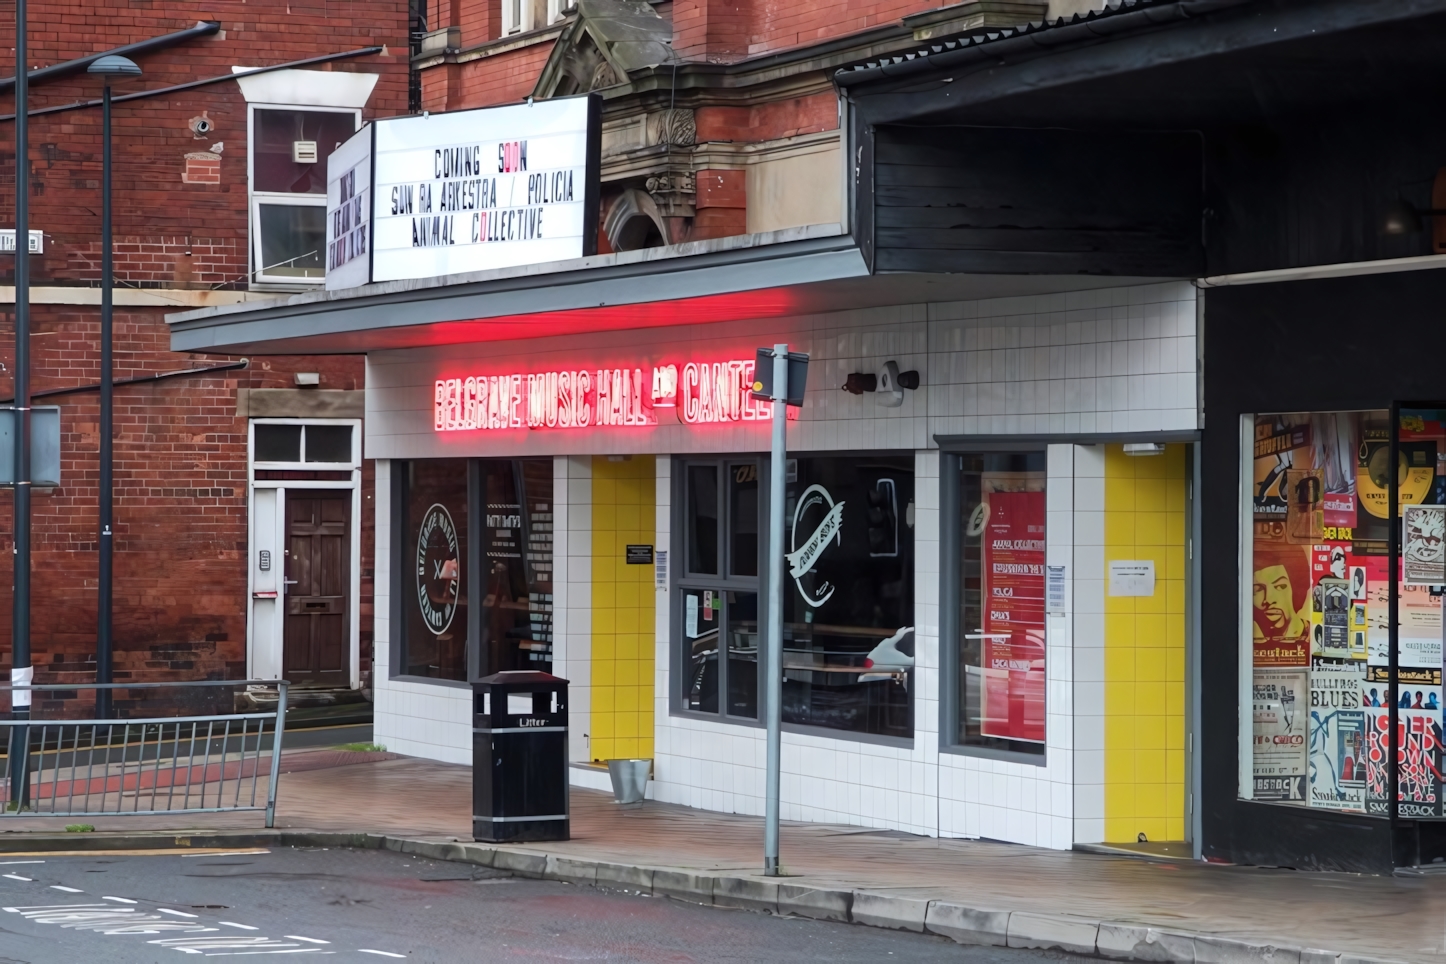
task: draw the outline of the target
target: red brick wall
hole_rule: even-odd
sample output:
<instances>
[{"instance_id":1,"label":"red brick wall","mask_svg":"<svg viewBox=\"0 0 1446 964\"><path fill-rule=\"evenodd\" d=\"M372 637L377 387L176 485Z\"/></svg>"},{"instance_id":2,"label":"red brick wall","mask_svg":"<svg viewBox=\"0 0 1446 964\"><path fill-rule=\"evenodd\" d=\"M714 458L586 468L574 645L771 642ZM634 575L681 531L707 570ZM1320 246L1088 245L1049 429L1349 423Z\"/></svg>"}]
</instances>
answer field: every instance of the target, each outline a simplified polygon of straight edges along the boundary
<instances>
[{"instance_id":1,"label":"red brick wall","mask_svg":"<svg viewBox=\"0 0 1446 964\"><path fill-rule=\"evenodd\" d=\"M117 388L115 415L115 563L116 679L243 678L246 670L247 506L247 419L236 417L236 388L294 387L294 371L320 371L323 388L360 389L365 366L357 356L255 358L251 368ZM122 284L150 287L245 287L248 243L247 108L236 83L226 83L115 106L115 221L117 274ZM30 0L30 62L42 66L191 26L200 15L220 20L225 34L136 58L146 75L117 87L117 94L229 74L233 65L265 65L385 43L388 53L318 68L381 74L364 116L403 114L407 97L407 0L213 0L202 10L176 0L106 5L70 0ZM93 392L37 399L35 404L59 404L62 416L62 485L34 493L32 644L38 682L84 682L94 678L99 397ZM45 255L30 259L36 285L88 285L99 281L100 114L92 108L31 119L31 226L46 231ZM94 385L99 378L96 307L36 305L32 307L32 390ZM127 309L115 315L116 379L214 365L234 359L171 352L162 309ZM362 667L370 669L374 497L371 463L365 464L362 505ZM84 74L32 88L31 108L99 97L100 84ZM14 224L13 126L0 132L0 224ZM14 307L0 304L0 399L12 394ZM12 493L0 489L0 588L12 585ZM220 153L217 183L183 183L186 154ZM11 646L11 593L0 591L0 675L8 669ZM215 126L203 139L195 137L187 122L204 113ZM12 283L14 256L0 256L0 284Z\"/></svg>"},{"instance_id":2,"label":"red brick wall","mask_svg":"<svg viewBox=\"0 0 1446 964\"><path fill-rule=\"evenodd\" d=\"M695 113L698 142L721 141L755 142L835 129L838 125L838 101L833 91L814 95L766 103L750 107L700 107Z\"/></svg>"},{"instance_id":3,"label":"red brick wall","mask_svg":"<svg viewBox=\"0 0 1446 964\"><path fill-rule=\"evenodd\" d=\"M766 8L768 0L675 0L673 5L674 49L685 59L727 62L742 59L748 54L755 8Z\"/></svg>"},{"instance_id":4,"label":"red brick wall","mask_svg":"<svg viewBox=\"0 0 1446 964\"><path fill-rule=\"evenodd\" d=\"M387 56L369 56L311 68L381 74L364 116L387 116L407 110L407 0L213 0L203 9L175 0L115 7L73 0L30 0L30 61L39 67L192 26L201 15L221 21L223 34L136 58L145 76L116 86L116 95L229 74L233 65L267 65L373 45L387 45ZM247 107L237 84L227 82L171 95L115 105L115 232L133 246L127 254L152 254L169 265L159 272L149 258L138 259L137 275L121 274L123 281L180 284L187 270L175 267L174 240L189 240L193 246L226 248L240 254L241 269L230 274L235 258L227 256L224 271L233 284L244 274L247 231ZM42 116L31 119L32 227L46 231L46 252L33 266L35 282L95 280L99 274L77 273L77 263L87 261L99 235L100 111L96 108ZM101 84L84 73L31 88L31 109L99 98ZM187 154L208 152L221 143L218 181L214 183L183 183ZM14 180L0 174L0 217L13 224ZM0 170L13 170L13 136L7 123L0 137ZM195 137L187 122L204 113L214 126L205 137ZM14 263L0 259L0 283L7 283ZM208 288L218 283L207 275L191 282Z\"/></svg>"},{"instance_id":5,"label":"red brick wall","mask_svg":"<svg viewBox=\"0 0 1446 964\"><path fill-rule=\"evenodd\" d=\"M493 56L460 64L451 64L424 71L424 84L440 84L429 75L436 73L448 74L448 99L445 109L455 110L515 103L523 100L532 93L538 77L552 50L554 42L550 40L533 44Z\"/></svg>"},{"instance_id":6,"label":"red brick wall","mask_svg":"<svg viewBox=\"0 0 1446 964\"><path fill-rule=\"evenodd\" d=\"M236 388L292 388L294 370L319 371L322 389L361 389L364 363L356 356L254 358L249 368L116 388L114 441L116 679L244 678L246 669L247 539L247 419L236 416ZM93 678L96 599L99 396L91 392L36 399L35 404L61 406L62 485L37 489L33 501L32 647L38 682L82 682ZM93 309L65 306L33 306L33 391L95 384L98 322ZM169 336L159 308L116 312L116 380L227 363L235 359L168 352ZM374 510L371 462L365 465L362 507L362 669L369 670L372 621ZM0 489L0 584L11 586L13 556L12 492ZM0 398L13 393L13 308L0 312L0 352L8 371L0 375ZM0 651L10 651L12 595L0 592Z\"/></svg>"}]
</instances>

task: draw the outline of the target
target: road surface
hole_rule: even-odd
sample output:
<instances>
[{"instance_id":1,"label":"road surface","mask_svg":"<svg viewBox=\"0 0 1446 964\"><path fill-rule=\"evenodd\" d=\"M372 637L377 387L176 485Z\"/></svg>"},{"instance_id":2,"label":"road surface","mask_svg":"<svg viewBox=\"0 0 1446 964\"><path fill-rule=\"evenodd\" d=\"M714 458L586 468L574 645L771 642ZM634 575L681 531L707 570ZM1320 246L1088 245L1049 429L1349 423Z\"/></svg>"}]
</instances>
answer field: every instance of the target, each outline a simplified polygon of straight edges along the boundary
<instances>
[{"instance_id":1,"label":"road surface","mask_svg":"<svg viewBox=\"0 0 1446 964\"><path fill-rule=\"evenodd\" d=\"M77 962L149 962L219 957L288 955L377 962L403 959L416 962L642 962L649 964L732 964L736 962L958 962L962 964L1031 964L1044 959L1069 960L1061 955L961 946L937 937L692 905L672 900L506 876L488 869L376 851L275 849L271 851L0 856L0 964L73 964Z\"/></svg>"}]
</instances>

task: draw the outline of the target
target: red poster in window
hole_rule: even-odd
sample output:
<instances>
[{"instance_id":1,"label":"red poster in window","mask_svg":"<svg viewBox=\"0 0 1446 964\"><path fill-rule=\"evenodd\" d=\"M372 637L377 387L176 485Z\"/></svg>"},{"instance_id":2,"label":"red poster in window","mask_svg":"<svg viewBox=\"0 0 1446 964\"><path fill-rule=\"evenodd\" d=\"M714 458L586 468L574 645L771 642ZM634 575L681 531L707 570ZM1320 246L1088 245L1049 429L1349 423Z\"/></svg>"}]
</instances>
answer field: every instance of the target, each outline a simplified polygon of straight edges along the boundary
<instances>
[{"instance_id":1,"label":"red poster in window","mask_svg":"<svg viewBox=\"0 0 1446 964\"><path fill-rule=\"evenodd\" d=\"M982 651L981 729L984 736L1042 743L1045 739L1045 492L1008 492L988 495L989 515L983 535L983 559L985 571L984 632Z\"/></svg>"}]
</instances>

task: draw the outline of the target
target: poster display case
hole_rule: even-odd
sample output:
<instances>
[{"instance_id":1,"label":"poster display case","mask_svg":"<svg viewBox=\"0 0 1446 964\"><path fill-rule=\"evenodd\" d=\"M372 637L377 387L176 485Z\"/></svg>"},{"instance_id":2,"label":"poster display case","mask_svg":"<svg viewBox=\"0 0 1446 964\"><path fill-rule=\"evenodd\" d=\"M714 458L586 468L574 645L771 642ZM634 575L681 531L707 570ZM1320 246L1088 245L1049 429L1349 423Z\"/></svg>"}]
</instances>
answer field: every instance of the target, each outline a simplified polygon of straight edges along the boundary
<instances>
[{"instance_id":1,"label":"poster display case","mask_svg":"<svg viewBox=\"0 0 1446 964\"><path fill-rule=\"evenodd\" d=\"M1255 414L1244 523L1249 528L1249 661L1241 669L1249 675L1250 781L1240 794L1252 800L1376 816L1420 819L1443 817L1442 698L1442 604L1446 570L1443 518L1446 514L1446 408L1400 407L1365 411Z\"/></svg>"}]
</instances>

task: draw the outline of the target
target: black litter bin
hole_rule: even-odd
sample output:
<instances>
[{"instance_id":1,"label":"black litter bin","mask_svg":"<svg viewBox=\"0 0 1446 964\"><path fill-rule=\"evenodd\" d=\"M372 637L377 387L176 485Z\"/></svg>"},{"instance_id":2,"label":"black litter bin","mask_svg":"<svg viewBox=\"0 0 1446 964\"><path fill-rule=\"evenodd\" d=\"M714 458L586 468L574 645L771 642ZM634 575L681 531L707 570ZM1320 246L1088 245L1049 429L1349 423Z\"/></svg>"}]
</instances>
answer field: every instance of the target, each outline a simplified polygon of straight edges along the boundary
<instances>
[{"instance_id":1,"label":"black litter bin","mask_svg":"<svg viewBox=\"0 0 1446 964\"><path fill-rule=\"evenodd\" d=\"M474 682L474 839L491 842L569 840L567 757L567 681L540 671L507 671Z\"/></svg>"}]
</instances>

